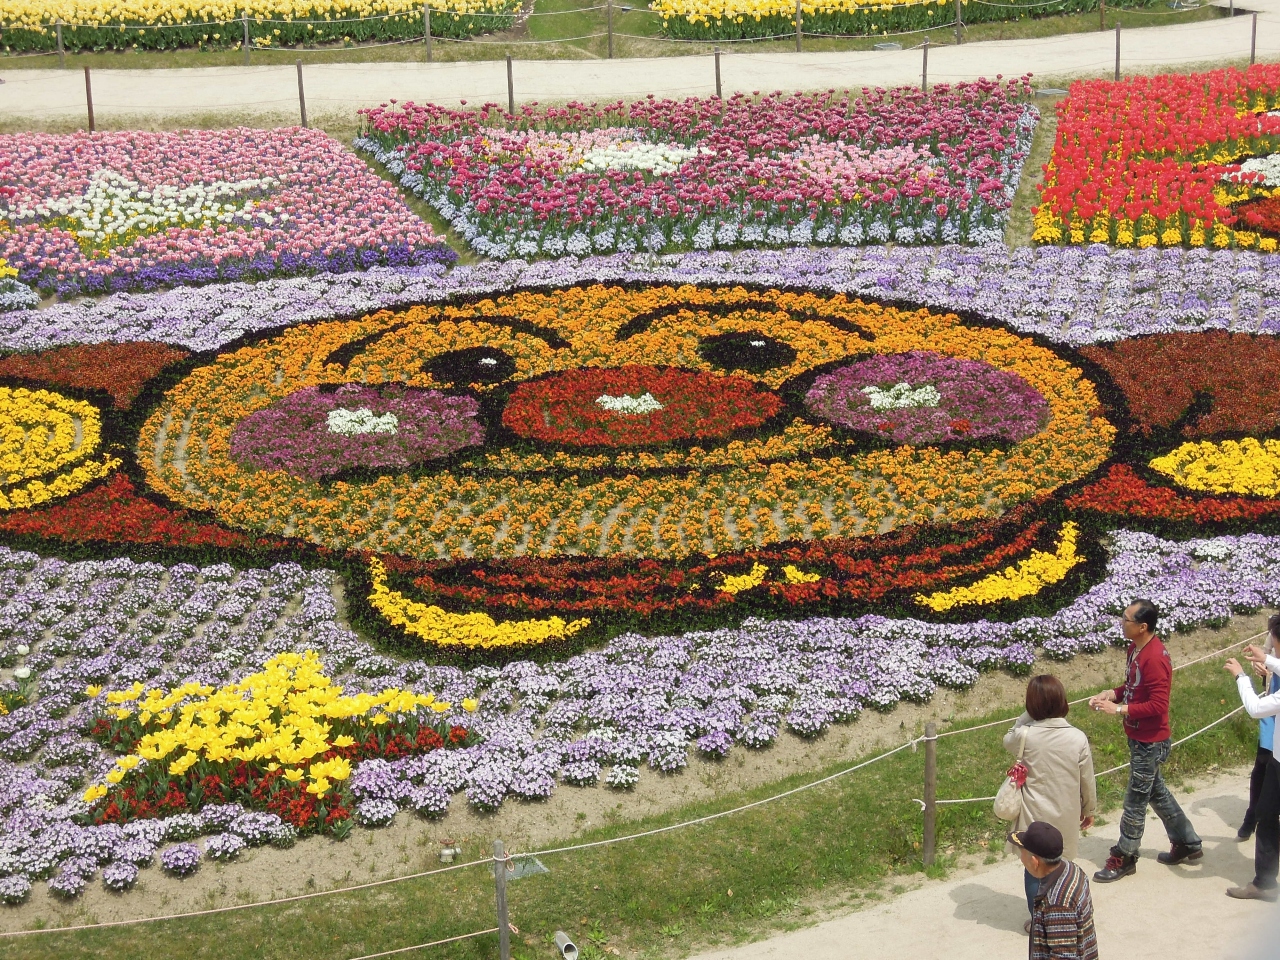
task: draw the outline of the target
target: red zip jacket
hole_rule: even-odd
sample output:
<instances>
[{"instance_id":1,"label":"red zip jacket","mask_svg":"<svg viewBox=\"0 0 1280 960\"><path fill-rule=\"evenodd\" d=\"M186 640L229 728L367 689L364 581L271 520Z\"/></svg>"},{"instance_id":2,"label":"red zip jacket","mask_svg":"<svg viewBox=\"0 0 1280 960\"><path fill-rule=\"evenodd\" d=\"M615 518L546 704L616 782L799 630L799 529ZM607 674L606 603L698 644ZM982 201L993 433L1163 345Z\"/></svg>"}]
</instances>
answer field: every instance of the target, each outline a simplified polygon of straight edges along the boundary
<instances>
[{"instance_id":1,"label":"red zip jacket","mask_svg":"<svg viewBox=\"0 0 1280 960\"><path fill-rule=\"evenodd\" d=\"M1125 731L1129 738L1142 743L1156 743L1170 738L1169 710L1172 676L1172 664L1168 653L1159 637L1153 637L1136 655L1133 643L1128 648L1126 683L1114 690L1116 702L1128 705L1128 714L1124 721Z\"/></svg>"}]
</instances>

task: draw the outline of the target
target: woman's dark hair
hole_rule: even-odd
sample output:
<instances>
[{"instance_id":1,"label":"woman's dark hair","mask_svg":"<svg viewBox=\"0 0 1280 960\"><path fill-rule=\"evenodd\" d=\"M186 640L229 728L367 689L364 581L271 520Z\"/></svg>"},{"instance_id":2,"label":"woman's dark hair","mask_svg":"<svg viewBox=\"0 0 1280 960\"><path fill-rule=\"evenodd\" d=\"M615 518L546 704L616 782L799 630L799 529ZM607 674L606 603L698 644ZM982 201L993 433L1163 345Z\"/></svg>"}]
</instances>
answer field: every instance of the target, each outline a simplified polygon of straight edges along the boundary
<instances>
[{"instance_id":1,"label":"woman's dark hair","mask_svg":"<svg viewBox=\"0 0 1280 960\"><path fill-rule=\"evenodd\" d=\"M1272 615L1268 618L1267 625L1268 631L1273 638L1280 641L1280 612Z\"/></svg>"},{"instance_id":2,"label":"woman's dark hair","mask_svg":"<svg viewBox=\"0 0 1280 960\"><path fill-rule=\"evenodd\" d=\"M1156 629L1159 613L1158 609L1154 603L1147 599L1136 599L1129 605L1133 607L1132 621L1144 624L1154 633Z\"/></svg>"},{"instance_id":3,"label":"woman's dark hair","mask_svg":"<svg viewBox=\"0 0 1280 960\"><path fill-rule=\"evenodd\" d=\"M1069 706L1064 687L1060 680L1052 675L1037 675L1030 679L1027 687L1025 703L1027 712L1033 720L1040 721L1051 718L1059 718L1068 716Z\"/></svg>"}]
</instances>

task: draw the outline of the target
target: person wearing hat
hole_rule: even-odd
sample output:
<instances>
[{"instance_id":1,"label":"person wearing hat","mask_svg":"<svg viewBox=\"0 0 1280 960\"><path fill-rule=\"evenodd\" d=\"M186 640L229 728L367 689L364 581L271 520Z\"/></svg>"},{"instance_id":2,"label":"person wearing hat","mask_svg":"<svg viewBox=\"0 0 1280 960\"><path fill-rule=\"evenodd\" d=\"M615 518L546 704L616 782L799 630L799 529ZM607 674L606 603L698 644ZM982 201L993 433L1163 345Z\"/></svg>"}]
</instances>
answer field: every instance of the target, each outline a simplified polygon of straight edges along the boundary
<instances>
[{"instance_id":1,"label":"person wearing hat","mask_svg":"<svg viewBox=\"0 0 1280 960\"><path fill-rule=\"evenodd\" d=\"M1017 848L1025 870L1040 881L1030 925L1029 960L1097 960L1098 952L1089 884L1085 872L1069 860L1063 858L1063 836L1052 824L1034 820L1024 831L1011 833L1007 839Z\"/></svg>"}]
</instances>

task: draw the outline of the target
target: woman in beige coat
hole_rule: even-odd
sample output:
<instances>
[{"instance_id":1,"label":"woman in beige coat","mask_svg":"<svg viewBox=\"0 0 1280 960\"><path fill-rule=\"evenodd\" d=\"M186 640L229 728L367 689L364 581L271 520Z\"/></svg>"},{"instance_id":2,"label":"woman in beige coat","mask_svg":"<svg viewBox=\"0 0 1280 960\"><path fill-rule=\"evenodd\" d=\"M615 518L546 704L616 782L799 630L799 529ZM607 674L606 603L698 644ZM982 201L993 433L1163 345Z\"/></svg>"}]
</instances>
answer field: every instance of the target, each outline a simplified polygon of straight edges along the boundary
<instances>
[{"instance_id":1,"label":"woman in beige coat","mask_svg":"<svg viewBox=\"0 0 1280 960\"><path fill-rule=\"evenodd\" d=\"M1063 839L1063 859L1075 860L1080 832L1092 825L1097 803L1092 754L1087 736L1064 719L1070 711L1062 682L1052 675L1038 675L1029 680L1025 700L1026 710L1003 740L1005 749L1016 757L1026 742L1022 757L1028 772L1022 791L1023 806L1021 814L1012 827L1015 832L1025 830L1032 821L1049 822L1061 832ZM1024 881L1029 910L1033 908L1039 881L1026 871Z\"/></svg>"}]
</instances>

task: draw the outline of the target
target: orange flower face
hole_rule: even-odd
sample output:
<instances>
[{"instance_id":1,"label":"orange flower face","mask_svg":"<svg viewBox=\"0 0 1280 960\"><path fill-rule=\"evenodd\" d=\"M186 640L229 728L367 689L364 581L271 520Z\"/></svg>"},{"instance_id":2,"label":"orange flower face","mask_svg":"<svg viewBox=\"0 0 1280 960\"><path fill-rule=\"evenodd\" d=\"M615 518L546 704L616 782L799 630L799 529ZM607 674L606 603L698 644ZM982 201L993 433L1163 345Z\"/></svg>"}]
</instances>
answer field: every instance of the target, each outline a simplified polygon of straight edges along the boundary
<instances>
[{"instance_id":1,"label":"orange flower face","mask_svg":"<svg viewBox=\"0 0 1280 960\"><path fill-rule=\"evenodd\" d=\"M323 543L422 558L611 555L677 558L697 553L726 553L774 542L878 534L906 524L985 518L1086 475L1106 458L1114 435L1090 382L1053 352L1005 330L967 327L954 315L896 309L827 294L663 286L635 290L593 286L510 295L463 305L426 306L291 329L270 340L223 355L179 384L149 419L139 439L138 457L154 488L188 507L212 510L229 524ZM398 473L365 471L318 483L281 471L256 471L230 457L231 435L244 418L304 388L392 384L467 395L479 402L485 424L484 443ZM895 447L811 415L803 393L818 373L870 356L913 351L973 360L1020 377L1048 402L1047 424L1028 439L999 446ZM864 401L887 405L938 402L919 384L886 384ZM380 413L352 411L350 421L389 431L396 427Z\"/></svg>"}]
</instances>

